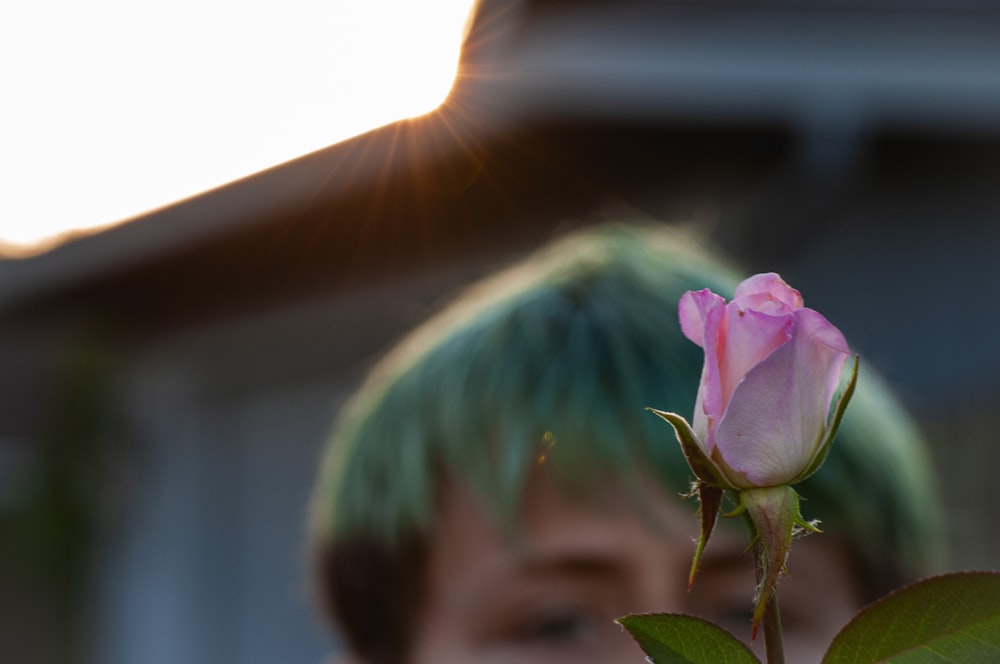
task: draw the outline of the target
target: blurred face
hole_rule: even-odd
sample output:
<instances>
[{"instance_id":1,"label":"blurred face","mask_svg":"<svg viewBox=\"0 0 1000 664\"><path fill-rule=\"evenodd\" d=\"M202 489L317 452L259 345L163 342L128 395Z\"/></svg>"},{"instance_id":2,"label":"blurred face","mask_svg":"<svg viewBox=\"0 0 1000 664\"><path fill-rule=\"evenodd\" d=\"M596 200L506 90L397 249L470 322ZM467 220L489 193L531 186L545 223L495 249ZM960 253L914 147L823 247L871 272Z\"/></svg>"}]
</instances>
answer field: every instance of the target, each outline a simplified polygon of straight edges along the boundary
<instances>
[{"instance_id":1,"label":"blurred face","mask_svg":"<svg viewBox=\"0 0 1000 664\"><path fill-rule=\"evenodd\" d=\"M523 507L523 528L514 536L504 533L467 489L455 484L448 490L431 551L429 595L416 632L412 664L529 664L642 662L643 654L613 619L635 612L679 612L697 615L722 625L737 637L748 642L754 581L746 535L740 528L721 529L712 537L692 593L685 590L697 529L693 505L651 490L648 499L650 514L645 517L621 489L611 489L593 504L567 498L541 472L530 481ZM778 585L788 661L817 663L830 640L861 606L861 593L842 548L830 535L814 535L795 543L789 561L790 575ZM759 637L753 649L763 656L763 637Z\"/></svg>"}]
</instances>

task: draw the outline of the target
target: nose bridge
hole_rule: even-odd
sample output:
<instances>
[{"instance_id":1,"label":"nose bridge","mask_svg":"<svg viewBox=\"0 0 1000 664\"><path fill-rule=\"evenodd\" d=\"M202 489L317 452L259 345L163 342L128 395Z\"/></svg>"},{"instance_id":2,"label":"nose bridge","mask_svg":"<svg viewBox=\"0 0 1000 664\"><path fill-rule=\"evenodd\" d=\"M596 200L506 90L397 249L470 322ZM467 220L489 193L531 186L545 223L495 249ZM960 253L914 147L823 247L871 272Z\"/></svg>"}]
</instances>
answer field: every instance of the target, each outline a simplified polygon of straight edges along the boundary
<instances>
[{"instance_id":1,"label":"nose bridge","mask_svg":"<svg viewBox=\"0 0 1000 664\"><path fill-rule=\"evenodd\" d=\"M635 605L629 608L629 613L684 613L687 590L687 565L690 561L678 554L677 547L673 547L668 552L657 546L649 546L638 558L642 561L635 569L636 573L630 581L635 586L630 594L634 599ZM602 664L631 664L643 660L644 653L623 627L614 647L614 655L602 660Z\"/></svg>"},{"instance_id":2,"label":"nose bridge","mask_svg":"<svg viewBox=\"0 0 1000 664\"><path fill-rule=\"evenodd\" d=\"M633 590L631 594L637 604L634 613L683 613L687 603L687 584L689 571L695 549L693 538L697 533L696 520L678 502L673 495L653 502L654 511L649 520L642 523L641 535L633 544Z\"/></svg>"},{"instance_id":3,"label":"nose bridge","mask_svg":"<svg viewBox=\"0 0 1000 664\"><path fill-rule=\"evenodd\" d=\"M661 547L651 547L643 553L640 574L635 581L636 587L635 595L638 605L635 613L674 613L683 612L686 603L688 560L685 556L686 546L672 546L669 551L661 550Z\"/></svg>"}]
</instances>

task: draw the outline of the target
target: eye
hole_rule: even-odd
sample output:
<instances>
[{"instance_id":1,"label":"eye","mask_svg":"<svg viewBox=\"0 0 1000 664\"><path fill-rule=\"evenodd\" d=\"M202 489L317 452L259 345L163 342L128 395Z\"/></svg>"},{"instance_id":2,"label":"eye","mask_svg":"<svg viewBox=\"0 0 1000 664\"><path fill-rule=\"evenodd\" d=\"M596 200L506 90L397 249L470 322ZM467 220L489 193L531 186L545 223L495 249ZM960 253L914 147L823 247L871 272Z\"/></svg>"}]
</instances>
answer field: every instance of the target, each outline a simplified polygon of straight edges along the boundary
<instances>
[{"instance_id":1,"label":"eye","mask_svg":"<svg viewBox=\"0 0 1000 664\"><path fill-rule=\"evenodd\" d=\"M561 609L539 614L526 622L522 631L522 640L541 645L558 645L593 638L598 630L598 618L588 611L577 609Z\"/></svg>"}]
</instances>

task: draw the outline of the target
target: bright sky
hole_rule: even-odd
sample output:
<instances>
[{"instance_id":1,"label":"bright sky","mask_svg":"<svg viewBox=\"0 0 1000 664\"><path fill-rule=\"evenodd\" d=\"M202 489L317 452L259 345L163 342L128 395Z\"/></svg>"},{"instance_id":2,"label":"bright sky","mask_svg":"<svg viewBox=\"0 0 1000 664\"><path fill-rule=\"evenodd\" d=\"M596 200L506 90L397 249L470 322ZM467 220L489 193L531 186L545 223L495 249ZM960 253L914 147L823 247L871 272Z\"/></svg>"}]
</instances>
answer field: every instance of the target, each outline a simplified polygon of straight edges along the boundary
<instances>
[{"instance_id":1,"label":"bright sky","mask_svg":"<svg viewBox=\"0 0 1000 664\"><path fill-rule=\"evenodd\" d=\"M454 78L462 34L473 0L154 0L143 2L108 0L34 2L28 0L0 5L0 254L29 253L51 245L51 238L66 230L104 226L250 174L396 120L429 112L444 99Z\"/></svg>"}]
</instances>

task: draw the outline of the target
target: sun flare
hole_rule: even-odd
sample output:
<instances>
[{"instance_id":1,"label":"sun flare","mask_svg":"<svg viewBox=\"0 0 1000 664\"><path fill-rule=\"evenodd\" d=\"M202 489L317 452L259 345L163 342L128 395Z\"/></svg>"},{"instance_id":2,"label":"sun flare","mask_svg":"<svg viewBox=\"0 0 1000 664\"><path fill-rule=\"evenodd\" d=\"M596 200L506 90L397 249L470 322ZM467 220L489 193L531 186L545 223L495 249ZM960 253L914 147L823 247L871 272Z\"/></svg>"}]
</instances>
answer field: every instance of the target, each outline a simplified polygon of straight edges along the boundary
<instances>
[{"instance_id":1,"label":"sun flare","mask_svg":"<svg viewBox=\"0 0 1000 664\"><path fill-rule=\"evenodd\" d=\"M0 92L7 101L0 126L0 255L27 255L52 247L61 234L106 226L286 161L387 123L430 112L444 100L454 80L463 31L473 0L441 0L429 4L400 0L288 0L250 3L227 0L181 0L155 5L114 0L75 3L65 0L55 3L10 3L0 12Z\"/></svg>"}]
</instances>

